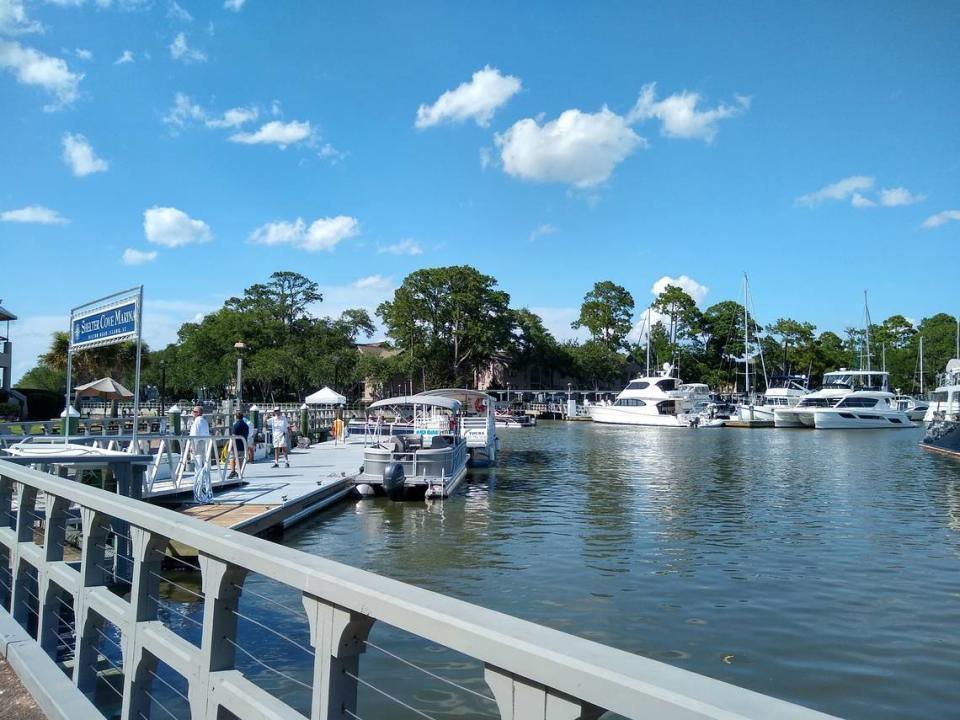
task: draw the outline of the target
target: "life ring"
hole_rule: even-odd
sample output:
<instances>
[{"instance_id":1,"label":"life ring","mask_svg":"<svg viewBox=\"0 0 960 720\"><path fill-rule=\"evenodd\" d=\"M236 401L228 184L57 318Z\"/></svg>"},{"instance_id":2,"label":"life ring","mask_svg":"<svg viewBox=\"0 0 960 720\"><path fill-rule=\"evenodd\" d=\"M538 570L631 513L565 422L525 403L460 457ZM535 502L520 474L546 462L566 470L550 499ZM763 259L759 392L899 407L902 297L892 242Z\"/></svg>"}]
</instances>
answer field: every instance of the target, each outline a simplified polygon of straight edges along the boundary
<instances>
[{"instance_id":1,"label":"life ring","mask_svg":"<svg viewBox=\"0 0 960 720\"><path fill-rule=\"evenodd\" d=\"M482 399L476 397L475 401L474 406L476 413L482 413L486 412L486 406Z\"/></svg>"}]
</instances>

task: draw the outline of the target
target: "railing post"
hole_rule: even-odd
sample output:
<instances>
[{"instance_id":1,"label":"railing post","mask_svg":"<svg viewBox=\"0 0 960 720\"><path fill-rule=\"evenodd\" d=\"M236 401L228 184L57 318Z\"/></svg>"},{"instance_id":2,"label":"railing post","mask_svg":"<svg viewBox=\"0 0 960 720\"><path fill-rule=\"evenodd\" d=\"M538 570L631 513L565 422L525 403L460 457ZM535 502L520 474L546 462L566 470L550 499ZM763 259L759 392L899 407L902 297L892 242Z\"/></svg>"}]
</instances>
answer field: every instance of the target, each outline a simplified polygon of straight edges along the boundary
<instances>
[{"instance_id":1,"label":"railing post","mask_svg":"<svg viewBox=\"0 0 960 720\"><path fill-rule=\"evenodd\" d=\"M597 720L604 710L552 689L490 665L485 665L484 676L495 697L502 720Z\"/></svg>"},{"instance_id":2,"label":"railing post","mask_svg":"<svg viewBox=\"0 0 960 720\"><path fill-rule=\"evenodd\" d=\"M25 587L26 561L21 559L21 546L26 543L33 543L33 524L37 493L37 489L22 483L17 483L18 508L16 516L16 527L15 532L17 544L14 549L11 578L12 582L12 594L11 605L13 618L23 627L27 629L29 621L29 596ZM39 592L39 571L37 588Z\"/></svg>"},{"instance_id":3,"label":"railing post","mask_svg":"<svg viewBox=\"0 0 960 720\"><path fill-rule=\"evenodd\" d=\"M123 635L124 657L124 688L121 715L122 720L138 720L142 716L149 717L150 698L148 694L152 685L152 678L157 666L157 659L150 653L145 651L139 636L139 623L155 620L157 616L157 603L153 598L159 597L160 575L163 559L163 552L168 539L137 527L130 526L130 535L133 564L128 631Z\"/></svg>"},{"instance_id":4,"label":"railing post","mask_svg":"<svg viewBox=\"0 0 960 720\"><path fill-rule=\"evenodd\" d=\"M357 682L355 678L359 672L359 657L365 648L365 641L374 622L373 618L353 612L309 595L303 594L302 599L310 627L311 642L315 650L311 720L338 720L349 716L354 718L357 707Z\"/></svg>"},{"instance_id":5,"label":"railing post","mask_svg":"<svg viewBox=\"0 0 960 720\"><path fill-rule=\"evenodd\" d=\"M211 673L233 669L236 655L235 649L237 622L236 610L242 585L247 573L246 569L206 555L201 552L198 557L202 575L202 587L204 598L203 623L200 659L197 682L191 682L189 688L191 715L194 720L217 719L217 704L208 702L213 690L210 681Z\"/></svg>"},{"instance_id":6,"label":"railing post","mask_svg":"<svg viewBox=\"0 0 960 720\"><path fill-rule=\"evenodd\" d=\"M94 666L97 660L98 622L87 603L85 589L105 585L108 572L104 569L105 557L104 544L107 532L105 524L108 520L106 516L89 508L81 507L82 533L83 540L81 553L80 588L75 604L75 659L73 681L81 691L91 697L96 688L97 672Z\"/></svg>"},{"instance_id":7,"label":"railing post","mask_svg":"<svg viewBox=\"0 0 960 720\"><path fill-rule=\"evenodd\" d=\"M46 563L63 561L64 550L66 513L70 504L68 500L45 493L45 505L46 519L44 533L44 546L43 550L44 566L38 573L38 596L39 600L38 641L50 657L56 660L59 647L59 634L56 630L60 627L58 617L60 613L61 602L65 593L50 582L46 568ZM70 608L75 608L75 604L71 604Z\"/></svg>"}]
</instances>

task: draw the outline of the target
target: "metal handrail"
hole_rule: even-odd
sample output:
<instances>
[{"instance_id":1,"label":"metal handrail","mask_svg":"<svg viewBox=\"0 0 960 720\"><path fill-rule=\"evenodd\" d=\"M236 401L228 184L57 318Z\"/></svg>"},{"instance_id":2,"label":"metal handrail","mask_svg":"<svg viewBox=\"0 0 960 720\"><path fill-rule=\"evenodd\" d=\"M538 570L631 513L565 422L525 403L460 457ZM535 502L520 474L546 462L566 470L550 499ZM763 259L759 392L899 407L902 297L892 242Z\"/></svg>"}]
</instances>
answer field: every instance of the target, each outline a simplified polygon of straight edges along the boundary
<instances>
[{"instance_id":1,"label":"metal handrail","mask_svg":"<svg viewBox=\"0 0 960 720\"><path fill-rule=\"evenodd\" d=\"M190 695L206 705L194 717L216 717L221 703L240 718L265 716L250 698L265 702L263 693L233 668L233 656L220 646L236 637L220 613L229 612L231 601L218 600L249 573L255 573L300 591L311 622L312 645L316 648L312 717L333 718L356 708L356 682L349 676L360 671L348 658L360 652L371 623L379 621L481 661L503 716L519 719L515 707L542 708L522 714L522 718L598 717L598 708L636 719L654 717L666 720L726 720L772 718L787 720L826 720L824 714L652 660L323 558L230 530L213 528L199 520L0 460L0 504L9 503L13 482L48 495L47 508L55 507L52 497L81 506L85 518L94 513L126 523L138 549L130 601L110 595L96 595L103 581L85 566L97 557L88 542L93 523L84 520L84 559L79 573L55 561L49 566L41 553L24 551L34 538L24 530L28 518L18 519L17 531L0 527L0 544L5 544L16 562L37 562L43 577L56 566L58 582L75 583L74 591L80 610L95 605L97 612L118 626L130 648L141 648L168 663L174 663L192 685ZM202 643L198 649L156 630L154 618L139 605L149 567L142 558L158 539L175 541L199 549L205 598ZM125 654L124 677L135 678L146 653ZM298 717L294 710L273 698L274 717ZM83 657L85 634L78 631L77 657ZM138 683L126 682L123 694L139 692ZM124 697L124 707L137 706L134 698ZM583 712L559 712L577 706Z\"/></svg>"}]
</instances>

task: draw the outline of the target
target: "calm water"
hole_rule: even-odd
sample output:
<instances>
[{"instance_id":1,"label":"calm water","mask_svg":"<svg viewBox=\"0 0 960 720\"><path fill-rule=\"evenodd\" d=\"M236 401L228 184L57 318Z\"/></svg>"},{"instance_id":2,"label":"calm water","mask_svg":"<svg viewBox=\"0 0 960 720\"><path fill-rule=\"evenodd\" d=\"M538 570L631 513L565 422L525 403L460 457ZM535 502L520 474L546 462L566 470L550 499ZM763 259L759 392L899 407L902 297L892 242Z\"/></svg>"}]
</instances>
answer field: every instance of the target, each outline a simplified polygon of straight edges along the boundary
<instances>
[{"instance_id":1,"label":"calm water","mask_svg":"<svg viewBox=\"0 0 960 720\"><path fill-rule=\"evenodd\" d=\"M543 422L536 430L504 431L500 466L472 474L472 482L442 506L369 499L344 505L288 533L282 543L846 718L956 717L960 694L960 463L919 451L920 429L899 431L670 430ZM414 691L395 663L369 649L362 661L363 676L436 717L480 717L489 706L452 688ZM370 640L393 643L391 650L482 690L476 668L447 652L378 628ZM415 717L369 691L361 696L360 714L366 717Z\"/></svg>"},{"instance_id":2,"label":"calm water","mask_svg":"<svg viewBox=\"0 0 960 720\"><path fill-rule=\"evenodd\" d=\"M852 720L958 717L960 688L960 462L922 452L916 445L923 431L685 430L543 423L535 430L504 431L500 466L472 473L470 484L442 504L364 500L343 504L285 534L282 543ZM377 623L361 661L361 678L383 692L361 687L357 716L363 720L403 720L421 717L386 695L439 720L497 717L491 702L469 692L488 694L479 663ZM237 667L252 680L309 715L311 664L306 617L296 593L262 577L248 577L239 607L238 638ZM198 573L173 572L160 618L190 642L199 643ZM168 687L153 688L171 715L187 716L186 704ZM425 676L376 648L381 648L467 688L467 692ZM158 673L185 693L185 682L162 665Z\"/></svg>"}]
</instances>

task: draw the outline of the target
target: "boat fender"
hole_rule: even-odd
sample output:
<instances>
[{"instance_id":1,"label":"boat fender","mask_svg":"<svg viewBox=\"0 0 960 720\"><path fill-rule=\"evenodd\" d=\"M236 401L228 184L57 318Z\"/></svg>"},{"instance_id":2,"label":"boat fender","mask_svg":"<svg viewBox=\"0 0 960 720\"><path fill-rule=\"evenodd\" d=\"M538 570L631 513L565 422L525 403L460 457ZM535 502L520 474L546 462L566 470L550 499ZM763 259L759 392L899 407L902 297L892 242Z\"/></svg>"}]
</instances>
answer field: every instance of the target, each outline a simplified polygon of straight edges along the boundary
<instances>
[{"instance_id":1,"label":"boat fender","mask_svg":"<svg viewBox=\"0 0 960 720\"><path fill-rule=\"evenodd\" d=\"M402 464L398 463L389 463L384 467L383 474L383 488L388 497L392 499L398 499L402 496L405 484L405 476Z\"/></svg>"}]
</instances>

